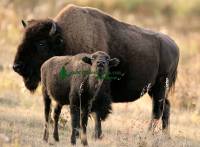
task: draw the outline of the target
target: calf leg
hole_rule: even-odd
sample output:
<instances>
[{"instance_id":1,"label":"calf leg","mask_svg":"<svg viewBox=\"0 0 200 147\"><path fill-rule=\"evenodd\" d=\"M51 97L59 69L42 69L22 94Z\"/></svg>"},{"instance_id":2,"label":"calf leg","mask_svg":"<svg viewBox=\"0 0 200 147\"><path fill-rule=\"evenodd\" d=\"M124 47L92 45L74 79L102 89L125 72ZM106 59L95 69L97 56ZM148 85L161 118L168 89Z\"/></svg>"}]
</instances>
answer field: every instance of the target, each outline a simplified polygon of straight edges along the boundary
<instances>
[{"instance_id":1,"label":"calf leg","mask_svg":"<svg viewBox=\"0 0 200 147\"><path fill-rule=\"evenodd\" d=\"M56 106L54 110L54 127L53 136L55 140L55 141L59 141L58 125L58 122L62 107L61 105L57 104L56 105Z\"/></svg>"},{"instance_id":2,"label":"calf leg","mask_svg":"<svg viewBox=\"0 0 200 147\"><path fill-rule=\"evenodd\" d=\"M76 144L76 136L78 132L80 119L80 111L79 107L78 107L74 105L70 104L70 108L71 120L72 129L71 140L71 144L74 145Z\"/></svg>"},{"instance_id":3,"label":"calf leg","mask_svg":"<svg viewBox=\"0 0 200 147\"><path fill-rule=\"evenodd\" d=\"M51 100L48 95L45 89L42 90L44 102L44 108L45 122L45 127L44 131L43 140L48 141L49 133L49 122L51 114Z\"/></svg>"},{"instance_id":4,"label":"calf leg","mask_svg":"<svg viewBox=\"0 0 200 147\"><path fill-rule=\"evenodd\" d=\"M98 139L102 137L102 133L101 122L100 118L98 114L99 113L94 112L96 113L93 113L93 117L95 122L95 129L94 127L95 131L95 134L94 135L95 139Z\"/></svg>"},{"instance_id":5,"label":"calf leg","mask_svg":"<svg viewBox=\"0 0 200 147\"><path fill-rule=\"evenodd\" d=\"M86 131L87 127L88 117L88 112L87 108L85 108L82 110L81 119L81 143L84 145L88 145L87 138L87 131L86 133L87 129Z\"/></svg>"},{"instance_id":6,"label":"calf leg","mask_svg":"<svg viewBox=\"0 0 200 147\"><path fill-rule=\"evenodd\" d=\"M109 114L109 112L110 114L112 110L111 103L112 103L111 99L108 98L110 98L110 94L106 93L105 93L98 95L98 96L94 102L92 104L92 108L91 110L93 115L92 115L94 119L95 125L95 131L94 135L95 139L101 139L102 137L102 130L101 121L106 119Z\"/></svg>"}]
</instances>

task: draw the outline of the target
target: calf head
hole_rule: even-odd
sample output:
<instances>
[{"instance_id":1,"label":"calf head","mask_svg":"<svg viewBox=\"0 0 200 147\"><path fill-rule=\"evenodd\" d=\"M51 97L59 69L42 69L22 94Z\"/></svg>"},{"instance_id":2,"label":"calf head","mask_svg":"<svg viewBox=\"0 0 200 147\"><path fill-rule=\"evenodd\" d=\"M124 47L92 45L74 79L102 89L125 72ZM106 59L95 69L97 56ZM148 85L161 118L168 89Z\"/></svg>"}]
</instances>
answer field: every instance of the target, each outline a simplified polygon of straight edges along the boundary
<instances>
[{"instance_id":1,"label":"calf head","mask_svg":"<svg viewBox=\"0 0 200 147\"><path fill-rule=\"evenodd\" d=\"M97 51L99 52L96 52L92 54L88 57L88 56L82 58L82 60L86 63L90 64L91 66L91 71L92 73L96 73L101 80L103 75L108 73L109 72L109 68L112 67L117 66L119 63L119 59L115 58L111 59L109 55L106 53L101 51Z\"/></svg>"},{"instance_id":2,"label":"calf head","mask_svg":"<svg viewBox=\"0 0 200 147\"><path fill-rule=\"evenodd\" d=\"M53 56L59 55L63 55L64 54L65 44L62 38L62 35L60 27L53 20L49 19L46 19L42 20L32 20L27 22L23 21L22 22L23 25L25 29L24 31L24 35L22 41L18 47L16 55L14 60L13 67L14 71L21 75L23 78L26 87L32 92L37 88L38 84L40 81L40 68L43 63L44 62L48 59Z\"/></svg>"}]
</instances>

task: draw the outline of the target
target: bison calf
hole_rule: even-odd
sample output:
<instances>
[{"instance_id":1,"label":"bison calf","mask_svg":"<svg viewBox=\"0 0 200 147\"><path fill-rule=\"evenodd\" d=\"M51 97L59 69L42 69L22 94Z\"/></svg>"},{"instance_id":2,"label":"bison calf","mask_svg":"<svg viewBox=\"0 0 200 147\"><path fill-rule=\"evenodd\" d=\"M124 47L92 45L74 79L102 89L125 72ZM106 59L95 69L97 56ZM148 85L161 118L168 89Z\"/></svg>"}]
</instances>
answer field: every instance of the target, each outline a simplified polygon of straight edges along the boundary
<instances>
[{"instance_id":1,"label":"bison calf","mask_svg":"<svg viewBox=\"0 0 200 147\"><path fill-rule=\"evenodd\" d=\"M56 106L54 110L54 128L53 135L55 140L58 141L59 140L58 129L58 121L61 110L63 105L70 105L70 110L72 125L71 143L74 144L76 143L76 137L79 133L78 130L81 126L81 140L82 144L87 145L86 129L88 118L88 113L93 112L99 116L100 120L104 120L110 112L111 110L110 85L110 80L104 80L105 74L109 72L109 67L118 65L119 60L115 58L110 60L110 56L104 52L99 51L92 54L80 54L73 56L66 56L54 57L48 60L42 65L41 70L41 78L43 97L44 99L45 123L44 140L48 140L49 133L48 132L49 121L51 105L51 101L52 99L56 101ZM73 73L73 75L68 73L68 77L62 77L60 74L61 68L68 72Z\"/></svg>"}]
</instances>

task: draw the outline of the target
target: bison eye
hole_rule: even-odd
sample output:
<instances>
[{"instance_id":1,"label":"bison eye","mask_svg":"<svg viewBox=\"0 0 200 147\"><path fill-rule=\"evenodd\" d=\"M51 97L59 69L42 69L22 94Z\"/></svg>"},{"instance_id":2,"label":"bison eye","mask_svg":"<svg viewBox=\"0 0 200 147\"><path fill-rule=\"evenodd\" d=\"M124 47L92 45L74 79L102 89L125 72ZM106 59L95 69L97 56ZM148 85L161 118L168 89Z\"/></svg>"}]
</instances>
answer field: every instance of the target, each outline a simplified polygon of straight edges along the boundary
<instances>
[{"instance_id":1,"label":"bison eye","mask_svg":"<svg viewBox=\"0 0 200 147\"><path fill-rule=\"evenodd\" d=\"M40 48L46 48L47 46L47 45L46 41L42 40L44 41L40 41L37 43L37 47Z\"/></svg>"},{"instance_id":2,"label":"bison eye","mask_svg":"<svg viewBox=\"0 0 200 147\"><path fill-rule=\"evenodd\" d=\"M46 41L40 41L39 44L39 46L45 46L46 45Z\"/></svg>"},{"instance_id":3,"label":"bison eye","mask_svg":"<svg viewBox=\"0 0 200 147\"><path fill-rule=\"evenodd\" d=\"M40 43L39 44L40 46L44 46L46 44Z\"/></svg>"}]
</instances>

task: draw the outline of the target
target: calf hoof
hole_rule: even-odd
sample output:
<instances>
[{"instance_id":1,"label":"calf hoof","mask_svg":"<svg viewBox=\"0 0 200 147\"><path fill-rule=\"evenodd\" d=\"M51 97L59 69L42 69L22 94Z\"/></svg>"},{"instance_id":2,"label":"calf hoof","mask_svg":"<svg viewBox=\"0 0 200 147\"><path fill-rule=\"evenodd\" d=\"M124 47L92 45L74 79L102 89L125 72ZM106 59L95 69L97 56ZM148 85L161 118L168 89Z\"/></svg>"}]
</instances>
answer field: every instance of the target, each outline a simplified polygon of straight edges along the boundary
<instances>
[{"instance_id":1,"label":"calf hoof","mask_svg":"<svg viewBox=\"0 0 200 147\"><path fill-rule=\"evenodd\" d=\"M101 133L95 133L94 136L95 140L100 139L104 138L103 137L103 134Z\"/></svg>"},{"instance_id":2,"label":"calf hoof","mask_svg":"<svg viewBox=\"0 0 200 147\"><path fill-rule=\"evenodd\" d=\"M76 135L75 133L76 138L79 138L80 134L79 135L79 131L76 131Z\"/></svg>"},{"instance_id":3,"label":"calf hoof","mask_svg":"<svg viewBox=\"0 0 200 147\"><path fill-rule=\"evenodd\" d=\"M88 145L87 138L86 134L83 134L82 132L81 137L81 143L85 146L87 146Z\"/></svg>"},{"instance_id":4,"label":"calf hoof","mask_svg":"<svg viewBox=\"0 0 200 147\"><path fill-rule=\"evenodd\" d=\"M50 142L49 143L50 146L55 146L57 142L54 140Z\"/></svg>"},{"instance_id":5,"label":"calf hoof","mask_svg":"<svg viewBox=\"0 0 200 147\"><path fill-rule=\"evenodd\" d=\"M71 143L72 145L76 145L76 138L75 137L71 137Z\"/></svg>"}]
</instances>

